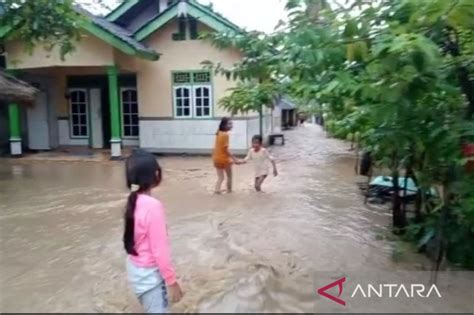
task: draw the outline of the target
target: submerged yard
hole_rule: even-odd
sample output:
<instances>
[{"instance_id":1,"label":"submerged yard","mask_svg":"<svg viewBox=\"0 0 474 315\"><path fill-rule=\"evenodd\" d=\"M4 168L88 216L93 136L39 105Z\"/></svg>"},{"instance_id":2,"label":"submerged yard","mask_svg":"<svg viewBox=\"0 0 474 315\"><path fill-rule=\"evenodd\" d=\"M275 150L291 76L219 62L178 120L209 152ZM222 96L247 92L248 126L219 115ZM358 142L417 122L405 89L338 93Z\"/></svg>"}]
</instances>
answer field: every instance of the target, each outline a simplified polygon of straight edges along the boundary
<instances>
[{"instance_id":1,"label":"submerged yard","mask_svg":"<svg viewBox=\"0 0 474 315\"><path fill-rule=\"evenodd\" d=\"M340 311L340 306L317 295L315 282L322 272L334 272L339 275L383 272L428 270L432 265L423 256L415 254L405 256L400 263L392 260L396 244L380 236L387 235L391 220L390 211L382 208L368 209L364 205L353 174L353 159L347 145L341 141L327 138L319 128L311 125L287 133L287 146L272 149L282 174L265 182L265 194L257 194L252 189L252 166L235 167L235 194L214 197L212 191L215 174L210 160L205 157L160 157L164 170L164 183L155 193L167 205L169 230L177 271L186 294L183 301L173 307L173 311L260 311L287 312ZM79 162L28 162L20 160L3 160L0 164L0 207L1 245L0 272L1 294L0 311L8 312L135 312L140 310L126 283L124 256L121 243L122 224L121 217L127 192L124 186L122 162L85 163ZM452 288L452 294L460 294L457 298L418 305L403 303L391 305L373 303L348 306L354 311L411 311L472 311L472 282L460 283Z\"/></svg>"}]
</instances>

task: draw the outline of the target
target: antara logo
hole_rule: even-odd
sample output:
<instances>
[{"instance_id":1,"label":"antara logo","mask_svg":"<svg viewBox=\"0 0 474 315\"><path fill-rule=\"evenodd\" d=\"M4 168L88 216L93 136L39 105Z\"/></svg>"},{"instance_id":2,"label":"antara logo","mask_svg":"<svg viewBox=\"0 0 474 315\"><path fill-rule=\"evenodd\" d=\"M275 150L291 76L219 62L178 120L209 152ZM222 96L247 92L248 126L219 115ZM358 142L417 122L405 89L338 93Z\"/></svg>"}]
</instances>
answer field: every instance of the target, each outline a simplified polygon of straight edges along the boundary
<instances>
[{"instance_id":1,"label":"antara logo","mask_svg":"<svg viewBox=\"0 0 474 315\"><path fill-rule=\"evenodd\" d=\"M343 291L343 284L346 280L346 278L344 277L331 283L323 287L319 288L317 292L321 295L341 305L345 306L346 304L344 300L340 299L340 297ZM335 286L338 286L339 292L337 297L330 294L325 291Z\"/></svg>"},{"instance_id":2,"label":"antara logo","mask_svg":"<svg viewBox=\"0 0 474 315\"><path fill-rule=\"evenodd\" d=\"M351 298L358 296L365 298L379 297L380 298L386 297L391 298L397 298L401 297L410 298L418 298L416 297L427 298L433 296L442 297L440 292L436 285L426 286L422 284L411 284L407 286L403 284L380 284L375 286L371 284L369 284L365 287L358 283L351 295ZM347 278L344 277L318 289L317 293L341 305L345 306L346 302L340 298L343 291L343 285ZM338 288L338 295L336 296L328 293L327 290L337 286Z\"/></svg>"}]
</instances>

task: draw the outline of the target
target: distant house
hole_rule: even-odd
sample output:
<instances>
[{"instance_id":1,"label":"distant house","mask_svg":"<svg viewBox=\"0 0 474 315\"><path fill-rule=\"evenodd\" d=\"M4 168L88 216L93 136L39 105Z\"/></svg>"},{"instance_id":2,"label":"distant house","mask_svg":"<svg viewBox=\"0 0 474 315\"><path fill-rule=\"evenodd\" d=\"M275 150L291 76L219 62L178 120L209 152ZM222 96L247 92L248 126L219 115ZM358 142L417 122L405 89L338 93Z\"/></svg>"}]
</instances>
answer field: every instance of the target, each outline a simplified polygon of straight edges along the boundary
<instances>
[{"instance_id":1,"label":"distant house","mask_svg":"<svg viewBox=\"0 0 474 315\"><path fill-rule=\"evenodd\" d=\"M7 68L18 70L19 76L40 89L33 108L24 113L25 121L20 124L26 135L21 140L27 143L27 148L35 150L48 150L63 146L86 146L92 148L110 148L112 157L121 157L121 146L138 146L153 152L168 153L209 153L212 149L219 119L229 114L217 106L218 102L236 83L203 69L202 62L209 59L229 67L241 60L242 54L235 49L219 50L197 37L199 33L216 31L241 32L240 28L208 7L200 4L195 0L130 0L124 2L104 18L93 15L81 9L76 9L88 18L82 25L83 37L76 45L76 50L61 61L58 51L48 52L37 46L32 56L25 52L23 43L16 41L6 41ZM252 135L258 133L259 127L257 113L235 117L231 146L236 152L245 152L248 148ZM270 110L264 120L266 133L270 132L272 123Z\"/></svg>"},{"instance_id":2,"label":"distant house","mask_svg":"<svg viewBox=\"0 0 474 315\"><path fill-rule=\"evenodd\" d=\"M276 123L278 124L284 129L288 129L297 126L298 122L297 121L297 109L295 104L290 100L287 98L283 97L278 100L276 104L276 108L280 111L278 116L280 117L280 121Z\"/></svg>"}]
</instances>

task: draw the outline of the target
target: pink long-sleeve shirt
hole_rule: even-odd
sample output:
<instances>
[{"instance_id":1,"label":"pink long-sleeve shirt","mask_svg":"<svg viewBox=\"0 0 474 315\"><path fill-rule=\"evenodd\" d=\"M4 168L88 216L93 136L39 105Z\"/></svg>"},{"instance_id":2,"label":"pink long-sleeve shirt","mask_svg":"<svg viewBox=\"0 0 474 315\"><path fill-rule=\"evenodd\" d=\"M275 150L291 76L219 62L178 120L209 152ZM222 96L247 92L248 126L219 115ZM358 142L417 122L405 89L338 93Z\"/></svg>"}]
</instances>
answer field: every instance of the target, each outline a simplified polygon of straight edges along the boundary
<instances>
[{"instance_id":1,"label":"pink long-sleeve shirt","mask_svg":"<svg viewBox=\"0 0 474 315\"><path fill-rule=\"evenodd\" d=\"M140 194L137 198L135 210L134 241L134 246L138 256L129 255L129 257L136 266L143 267L157 267L166 284L171 285L176 282L176 277L174 268L172 264L167 232L165 209L160 201L148 195Z\"/></svg>"}]
</instances>

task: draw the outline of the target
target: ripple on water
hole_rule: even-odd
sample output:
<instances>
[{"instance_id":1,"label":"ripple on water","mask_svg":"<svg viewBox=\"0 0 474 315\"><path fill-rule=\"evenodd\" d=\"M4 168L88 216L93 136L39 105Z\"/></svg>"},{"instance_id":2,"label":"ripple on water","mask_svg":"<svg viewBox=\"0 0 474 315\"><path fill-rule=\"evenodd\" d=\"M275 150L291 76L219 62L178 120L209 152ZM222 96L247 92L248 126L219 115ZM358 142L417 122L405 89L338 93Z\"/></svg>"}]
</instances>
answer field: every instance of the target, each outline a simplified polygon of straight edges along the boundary
<instances>
[{"instance_id":1,"label":"ripple on water","mask_svg":"<svg viewBox=\"0 0 474 315\"><path fill-rule=\"evenodd\" d=\"M315 126L287 132L287 146L271 148L279 164L280 177L268 177L264 185L265 194L257 194L252 190L253 172L251 165L234 167L234 195L212 196L215 174L208 157L159 157L165 173L163 183L154 193L166 205L173 255L178 275L186 294L182 302L171 309L178 312L315 312L314 274L322 270L342 271L403 268L391 261L391 243L376 236L387 231L391 215L383 207L369 208L364 205L354 180L353 152L349 152L347 143L328 138ZM122 163L24 163L8 161L0 164L0 221L2 225L0 277L3 290L1 312L141 312L137 302L128 287L125 272L125 257L121 242L123 209L127 194L124 184ZM414 255L417 262L425 263L421 256Z\"/></svg>"}]
</instances>

